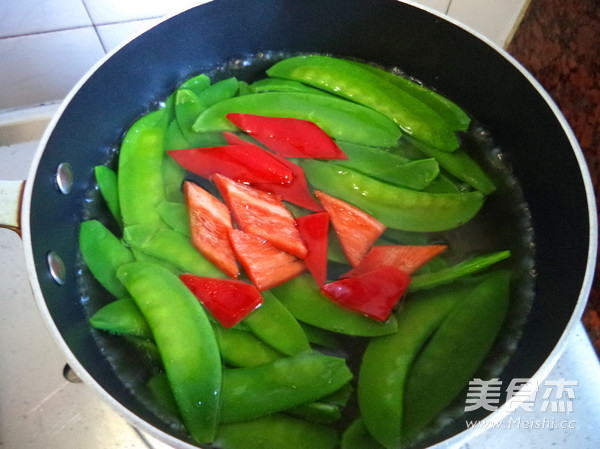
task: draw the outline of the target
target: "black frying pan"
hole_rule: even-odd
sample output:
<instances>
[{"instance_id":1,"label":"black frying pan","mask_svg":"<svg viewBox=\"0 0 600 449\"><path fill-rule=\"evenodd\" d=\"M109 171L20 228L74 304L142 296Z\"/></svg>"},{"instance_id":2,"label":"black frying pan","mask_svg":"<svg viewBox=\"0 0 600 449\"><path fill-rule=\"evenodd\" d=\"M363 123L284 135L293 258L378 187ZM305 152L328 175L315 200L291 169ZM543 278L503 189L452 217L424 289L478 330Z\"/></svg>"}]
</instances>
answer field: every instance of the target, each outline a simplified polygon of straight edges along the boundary
<instances>
[{"instance_id":1,"label":"black frying pan","mask_svg":"<svg viewBox=\"0 0 600 449\"><path fill-rule=\"evenodd\" d=\"M557 107L529 74L505 53L462 27L428 11L392 0L217 0L169 18L109 56L72 91L46 133L25 190L22 217L22 229L33 288L47 322L76 372L135 425L175 445L186 445L186 434L168 427L123 380L100 349L88 325L84 303L101 294L98 286L81 275L77 239L83 209L94 182L93 166L109 161L126 127L193 74L210 71L223 64L264 52L277 54L323 53L369 61L388 67L395 66L454 100L486 127L511 164L530 209L535 236L535 298L521 338L501 377L505 386L512 379L546 375L564 347L565 334L580 318L590 289L597 244L596 214L590 179L579 146ZM57 166L68 161L73 171L73 187L67 195L56 186ZM48 254L53 252L62 259L66 271L62 286L49 273ZM450 438L465 430L463 418L434 436L428 445ZM247 77L261 76L265 67L259 63L244 71ZM486 417L476 413L470 419Z\"/></svg>"}]
</instances>

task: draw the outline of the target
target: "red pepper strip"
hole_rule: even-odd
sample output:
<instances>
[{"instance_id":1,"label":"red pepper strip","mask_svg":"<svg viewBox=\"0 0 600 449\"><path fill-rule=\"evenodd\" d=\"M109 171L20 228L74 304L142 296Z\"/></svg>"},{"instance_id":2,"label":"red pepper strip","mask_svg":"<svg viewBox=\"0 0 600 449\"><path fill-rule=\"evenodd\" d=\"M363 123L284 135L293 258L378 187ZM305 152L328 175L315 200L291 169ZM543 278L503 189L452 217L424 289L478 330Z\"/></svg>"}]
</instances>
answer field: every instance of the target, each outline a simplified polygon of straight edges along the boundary
<instances>
[{"instance_id":1,"label":"red pepper strip","mask_svg":"<svg viewBox=\"0 0 600 449\"><path fill-rule=\"evenodd\" d=\"M294 177L292 181L286 184L280 183L254 183L253 185L262 190L275 194L280 195L282 199L298 206L314 211L322 211L323 207L317 202L310 192L303 169L299 166L290 161L275 155L278 159L292 171Z\"/></svg>"},{"instance_id":2,"label":"red pepper strip","mask_svg":"<svg viewBox=\"0 0 600 449\"><path fill-rule=\"evenodd\" d=\"M262 296L255 286L241 281L228 279L219 279L188 274L184 274L179 277L183 282L208 310L226 329L234 326L251 312L260 306L263 302Z\"/></svg>"},{"instance_id":3,"label":"red pepper strip","mask_svg":"<svg viewBox=\"0 0 600 449\"><path fill-rule=\"evenodd\" d=\"M304 260L310 272L320 287L326 283L327 273L328 232L329 226L329 215L323 211L299 217L296 218L297 226L301 237L307 249L307 253Z\"/></svg>"},{"instance_id":4,"label":"red pepper strip","mask_svg":"<svg viewBox=\"0 0 600 449\"><path fill-rule=\"evenodd\" d=\"M315 190L315 194L325 209L329 214L331 222L339 241L343 251L351 265L355 267L360 263L363 257L375 242L385 230L386 226L367 213L339 199L329 195L319 190Z\"/></svg>"},{"instance_id":5,"label":"red pepper strip","mask_svg":"<svg viewBox=\"0 0 600 449\"><path fill-rule=\"evenodd\" d=\"M185 169L207 179L215 173L219 173L241 182L278 182L283 183L292 181L293 175L291 170L275 158L270 153L256 145L246 143L246 144L176 150L171 150L167 152Z\"/></svg>"},{"instance_id":6,"label":"red pepper strip","mask_svg":"<svg viewBox=\"0 0 600 449\"><path fill-rule=\"evenodd\" d=\"M409 275L393 267L384 266L358 275L326 284L321 289L322 293L340 306L363 314L369 317L382 322L387 320L393 308L406 290L410 282Z\"/></svg>"},{"instance_id":7,"label":"red pepper strip","mask_svg":"<svg viewBox=\"0 0 600 449\"><path fill-rule=\"evenodd\" d=\"M228 113L227 118L238 127L255 138L277 154L283 157L338 159L349 159L332 139L318 126L310 121L295 118L271 117L242 113Z\"/></svg>"},{"instance_id":8,"label":"red pepper strip","mask_svg":"<svg viewBox=\"0 0 600 449\"><path fill-rule=\"evenodd\" d=\"M447 249L447 245L382 245L378 246L373 246L369 252L365 255L360 264L341 277L348 277L355 276L383 266L389 266L397 268L410 275L430 260L442 252Z\"/></svg>"},{"instance_id":9,"label":"red pepper strip","mask_svg":"<svg viewBox=\"0 0 600 449\"><path fill-rule=\"evenodd\" d=\"M286 159L276 155L272 155L278 160L292 171L293 175L292 181L288 183L254 183L253 186L270 193L280 195L282 199L289 202L312 211L320 211L324 209L321 206L310 193L305 176L304 171L301 167ZM233 145L247 142L235 134L230 132L224 132L223 134L227 142Z\"/></svg>"},{"instance_id":10,"label":"red pepper strip","mask_svg":"<svg viewBox=\"0 0 600 449\"><path fill-rule=\"evenodd\" d=\"M283 283L297 276L306 271L306 264L300 259L286 252L281 250L260 237L240 230L233 229L229 231L230 241L237 257L251 280L259 291L267 290Z\"/></svg>"},{"instance_id":11,"label":"red pepper strip","mask_svg":"<svg viewBox=\"0 0 600 449\"><path fill-rule=\"evenodd\" d=\"M229 240L228 230L233 228L231 216L227 206L201 187L189 181L185 181L183 189L189 218L192 245L204 256L226 274L233 278L237 278L239 274L239 269L232 249Z\"/></svg>"},{"instance_id":12,"label":"red pepper strip","mask_svg":"<svg viewBox=\"0 0 600 449\"><path fill-rule=\"evenodd\" d=\"M302 259L306 254L306 249L296 227L295 219L283 204L281 197L268 193L245 184L240 183L220 174L215 174L212 178L229 208L239 228L246 232L256 235L266 240L275 246Z\"/></svg>"}]
</instances>

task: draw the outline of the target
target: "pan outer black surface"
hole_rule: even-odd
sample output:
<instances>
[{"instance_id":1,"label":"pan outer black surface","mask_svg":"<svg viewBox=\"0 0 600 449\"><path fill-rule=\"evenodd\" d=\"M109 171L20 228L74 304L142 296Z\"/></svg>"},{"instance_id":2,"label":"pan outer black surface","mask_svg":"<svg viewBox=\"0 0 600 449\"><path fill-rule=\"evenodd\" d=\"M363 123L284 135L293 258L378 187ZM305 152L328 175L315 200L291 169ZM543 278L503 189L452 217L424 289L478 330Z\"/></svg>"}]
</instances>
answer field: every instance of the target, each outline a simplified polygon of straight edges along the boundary
<instances>
[{"instance_id":1,"label":"pan outer black surface","mask_svg":"<svg viewBox=\"0 0 600 449\"><path fill-rule=\"evenodd\" d=\"M54 325L80 365L104 390L140 418L169 433L164 424L151 413L114 373L90 332L78 285L78 232L87 191L94 182L93 167L106 161L129 124L174 90L176 86L191 75L208 71L231 60L244 59L261 52L316 53L355 58L390 67L395 66L455 101L489 130L498 146L507 154L531 211L536 243L536 297L520 343L502 376L504 386L512 379L531 377L549 356L576 310L584 281L590 244L590 217L584 175L567 128L529 78L502 53L460 27L424 10L392 0L265 0L257 1L217 0L168 19L124 46L101 64L70 98L48 139L31 188L29 228L38 281ZM73 192L63 196L55 187L56 166L65 160L74 168ZM67 277L65 285L57 285L47 273L47 252L56 251L65 262ZM463 430L459 423L446 429L436 439L443 439ZM254 77L262 76L263 67L256 65ZM90 285L90 295L99 286Z\"/></svg>"}]
</instances>

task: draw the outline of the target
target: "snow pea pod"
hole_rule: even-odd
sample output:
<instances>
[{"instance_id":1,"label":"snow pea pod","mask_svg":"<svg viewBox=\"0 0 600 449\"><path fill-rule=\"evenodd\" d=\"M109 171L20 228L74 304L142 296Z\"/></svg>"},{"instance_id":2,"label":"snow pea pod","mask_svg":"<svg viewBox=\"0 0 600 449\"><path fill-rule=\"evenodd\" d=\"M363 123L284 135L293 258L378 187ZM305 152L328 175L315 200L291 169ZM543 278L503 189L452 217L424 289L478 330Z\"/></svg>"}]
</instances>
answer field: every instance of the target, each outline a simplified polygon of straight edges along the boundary
<instances>
[{"instance_id":1,"label":"snow pea pod","mask_svg":"<svg viewBox=\"0 0 600 449\"><path fill-rule=\"evenodd\" d=\"M188 79L181 84L178 89L187 89L191 91L196 94L198 94L210 86L211 81L209 77L205 74L200 74L192 77Z\"/></svg>"},{"instance_id":2,"label":"snow pea pod","mask_svg":"<svg viewBox=\"0 0 600 449\"><path fill-rule=\"evenodd\" d=\"M251 84L250 89L254 92L258 93L265 92L302 92L328 96L332 94L319 89L317 89L297 81L277 78L263 78Z\"/></svg>"},{"instance_id":3,"label":"snow pea pod","mask_svg":"<svg viewBox=\"0 0 600 449\"><path fill-rule=\"evenodd\" d=\"M172 393L167 376L163 373L158 373L151 377L147 384L148 387L154 398L162 409L170 415L171 419L180 419L178 408Z\"/></svg>"},{"instance_id":4,"label":"snow pea pod","mask_svg":"<svg viewBox=\"0 0 600 449\"><path fill-rule=\"evenodd\" d=\"M374 66L356 61L351 62L381 77L391 83L406 91L433 109L446 120L452 129L464 131L468 129L471 122L470 118L463 110L450 100L434 91L416 82Z\"/></svg>"},{"instance_id":5,"label":"snow pea pod","mask_svg":"<svg viewBox=\"0 0 600 449\"><path fill-rule=\"evenodd\" d=\"M103 165L94 167L94 171L97 183L102 196L104 199L112 215L118 224L122 226L122 219L119 202L117 178L117 174L111 169Z\"/></svg>"},{"instance_id":6,"label":"snow pea pod","mask_svg":"<svg viewBox=\"0 0 600 449\"><path fill-rule=\"evenodd\" d=\"M168 120L168 112L165 108L147 114L135 122L127 132L121 146L118 167L118 187L120 207L124 226L143 223L166 227L156 209L158 204L166 199L164 189L162 169L164 154L164 137Z\"/></svg>"},{"instance_id":7,"label":"snow pea pod","mask_svg":"<svg viewBox=\"0 0 600 449\"><path fill-rule=\"evenodd\" d=\"M341 412L338 406L323 402L313 402L308 404L303 404L286 410L285 413L294 416L307 420L307 421L324 424L329 424L341 419Z\"/></svg>"},{"instance_id":8,"label":"snow pea pod","mask_svg":"<svg viewBox=\"0 0 600 449\"><path fill-rule=\"evenodd\" d=\"M308 339L303 329L293 315L278 299L274 294L269 291L262 292L263 298L263 304L243 319L242 323L261 340L273 348L282 353L288 355L292 355L307 351L311 349Z\"/></svg>"},{"instance_id":9,"label":"snow pea pod","mask_svg":"<svg viewBox=\"0 0 600 449\"><path fill-rule=\"evenodd\" d=\"M176 93L175 110L177 121L185 137L192 143L195 139L194 132L192 127L199 114L203 112L208 107L225 99L234 97L240 87L237 78L231 77L207 87L200 91L196 88L196 92L185 88L178 89Z\"/></svg>"},{"instance_id":10,"label":"snow pea pod","mask_svg":"<svg viewBox=\"0 0 600 449\"><path fill-rule=\"evenodd\" d=\"M365 350L359 374L357 393L362 419L370 434L381 444L387 448L396 448L401 445L404 435L402 423L405 412L404 401L407 376L413 361L424 344L454 307L461 303L470 290L469 286L453 286L449 289L432 291L407 300L403 309L397 313L398 325L398 333L372 339Z\"/></svg>"},{"instance_id":11,"label":"snow pea pod","mask_svg":"<svg viewBox=\"0 0 600 449\"><path fill-rule=\"evenodd\" d=\"M427 156L435 159L439 164L442 167L455 177L487 195L491 194L496 190L496 186L489 176L485 173L478 163L463 150L459 149L451 153L442 151L431 146L424 144L413 139L405 139Z\"/></svg>"},{"instance_id":12,"label":"snow pea pod","mask_svg":"<svg viewBox=\"0 0 600 449\"><path fill-rule=\"evenodd\" d=\"M216 441L218 446L229 449L279 449L283 448L294 449L335 449L338 445L339 438L336 432L331 428L284 415L275 414L253 420L220 426Z\"/></svg>"},{"instance_id":13,"label":"snow pea pod","mask_svg":"<svg viewBox=\"0 0 600 449\"><path fill-rule=\"evenodd\" d=\"M366 428L361 418L358 418L350 424L343 433L341 440L341 449L386 449L376 441L370 434Z\"/></svg>"},{"instance_id":14,"label":"snow pea pod","mask_svg":"<svg viewBox=\"0 0 600 449\"><path fill-rule=\"evenodd\" d=\"M164 187L166 201L184 203L185 199L183 193L182 187L186 174L186 170L177 163L169 154L165 153L162 166L162 172Z\"/></svg>"},{"instance_id":15,"label":"snow pea pod","mask_svg":"<svg viewBox=\"0 0 600 449\"><path fill-rule=\"evenodd\" d=\"M233 112L278 117L290 117L308 120L314 122L330 136L341 141L347 141L369 145L386 147L395 145L400 137L401 131L394 122L378 112L371 109L334 96L314 95L301 92L266 92L235 97L219 102L208 108L199 115L193 126L194 131L201 133L216 131L234 131L238 129L225 117L228 113Z\"/></svg>"},{"instance_id":16,"label":"snow pea pod","mask_svg":"<svg viewBox=\"0 0 600 449\"><path fill-rule=\"evenodd\" d=\"M497 270L483 277L459 307L454 308L441 324L412 366L407 379L405 392L403 426L405 436L410 437L430 423L436 415L449 405L472 378L490 350L500 330L508 309L510 284L510 272L503 270Z\"/></svg>"},{"instance_id":17,"label":"snow pea pod","mask_svg":"<svg viewBox=\"0 0 600 449\"><path fill-rule=\"evenodd\" d=\"M124 240L133 247L153 257L166 261L185 272L202 276L224 278L225 274L205 258L191 243L191 241L182 234L174 230L166 228L159 228L147 225L135 225L124 228Z\"/></svg>"},{"instance_id":18,"label":"snow pea pod","mask_svg":"<svg viewBox=\"0 0 600 449\"><path fill-rule=\"evenodd\" d=\"M479 191L456 193L432 193L413 190L391 185L365 175L354 170L343 167L334 163L315 160L305 160L302 164L305 174L310 182L315 188L348 202L370 214L389 227L406 231L427 232L435 232L451 229L465 223L475 216L484 203L485 196Z\"/></svg>"},{"instance_id":19,"label":"snow pea pod","mask_svg":"<svg viewBox=\"0 0 600 449\"><path fill-rule=\"evenodd\" d=\"M146 320L135 303L131 298L121 298L104 306L90 317L90 324L95 328L122 335L130 335L145 338L151 338L151 332Z\"/></svg>"},{"instance_id":20,"label":"snow pea pod","mask_svg":"<svg viewBox=\"0 0 600 449\"><path fill-rule=\"evenodd\" d=\"M271 76L299 81L325 90L334 94L371 108L381 113L395 122L403 132L443 150L452 151L459 147L459 143L453 129L441 115L410 92L387 80L375 73L349 61L333 57L317 55L307 55L287 58L275 64L267 70L267 75Z\"/></svg>"},{"instance_id":21,"label":"snow pea pod","mask_svg":"<svg viewBox=\"0 0 600 449\"><path fill-rule=\"evenodd\" d=\"M406 187L417 190L421 190L427 187L439 174L439 165L434 158L423 159L411 161L389 150L344 142L339 142L339 146L348 157L348 160L335 161L338 165L352 169L374 178L395 185Z\"/></svg>"},{"instance_id":22,"label":"snow pea pod","mask_svg":"<svg viewBox=\"0 0 600 449\"><path fill-rule=\"evenodd\" d=\"M228 423L245 421L281 411L303 404L313 402L339 389L351 380L352 375L343 358L327 356L317 352L305 352L297 355L283 358L260 366L248 368L226 369L223 373L221 413L221 423Z\"/></svg>"},{"instance_id":23,"label":"snow pea pod","mask_svg":"<svg viewBox=\"0 0 600 449\"><path fill-rule=\"evenodd\" d=\"M184 235L189 237L191 232L190 230L189 219L185 203L168 201L164 201L158 205L158 211L161 217L172 229L177 231Z\"/></svg>"},{"instance_id":24,"label":"snow pea pod","mask_svg":"<svg viewBox=\"0 0 600 449\"><path fill-rule=\"evenodd\" d=\"M222 375L221 360L217 342L210 322L200 303L175 274L159 265L145 262L134 262L120 267L117 274L146 319L159 350L171 388L184 424L195 441L202 443L213 442L217 427Z\"/></svg>"},{"instance_id":25,"label":"snow pea pod","mask_svg":"<svg viewBox=\"0 0 600 449\"><path fill-rule=\"evenodd\" d=\"M172 119L168 124L165 132L164 145L164 149L165 151L177 149L186 148L190 146L190 144L183 134L176 120Z\"/></svg>"},{"instance_id":26,"label":"snow pea pod","mask_svg":"<svg viewBox=\"0 0 600 449\"><path fill-rule=\"evenodd\" d=\"M79 240L80 251L85 262L88 268L96 280L107 290L116 297L123 297L127 296L127 291L121 282L117 277L117 268L126 263L133 262L134 258L130 250L113 234L100 222L96 220L83 221L80 227Z\"/></svg>"},{"instance_id":27,"label":"snow pea pod","mask_svg":"<svg viewBox=\"0 0 600 449\"><path fill-rule=\"evenodd\" d=\"M267 345L250 332L233 328L229 329L225 329L221 326L215 323L214 328L215 332L223 360L229 364L236 367L250 367L262 365L283 357L283 355Z\"/></svg>"},{"instance_id":28,"label":"snow pea pod","mask_svg":"<svg viewBox=\"0 0 600 449\"><path fill-rule=\"evenodd\" d=\"M412 276L411 283L408 288L408 291L416 291L436 287L453 281L461 277L476 273L485 269L494 264L506 259L511 256L511 251L505 250L477 256L459 263L452 266L444 267L439 270L428 273L419 274Z\"/></svg>"},{"instance_id":29,"label":"snow pea pod","mask_svg":"<svg viewBox=\"0 0 600 449\"><path fill-rule=\"evenodd\" d=\"M388 334L396 332L397 328L396 318L392 316L385 322L378 322L363 315L343 308L334 303L322 294L317 284L312 276L304 274L270 290L281 302L298 320L313 326L339 333L358 336L375 336Z\"/></svg>"}]
</instances>

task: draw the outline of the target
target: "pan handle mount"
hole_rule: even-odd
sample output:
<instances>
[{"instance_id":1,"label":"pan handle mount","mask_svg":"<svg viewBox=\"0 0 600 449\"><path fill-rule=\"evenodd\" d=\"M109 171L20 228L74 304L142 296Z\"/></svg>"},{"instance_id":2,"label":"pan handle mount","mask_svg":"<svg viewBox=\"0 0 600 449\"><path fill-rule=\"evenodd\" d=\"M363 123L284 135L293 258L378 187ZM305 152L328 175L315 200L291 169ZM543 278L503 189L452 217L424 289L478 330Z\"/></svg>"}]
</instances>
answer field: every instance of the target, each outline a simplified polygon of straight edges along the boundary
<instances>
[{"instance_id":1,"label":"pan handle mount","mask_svg":"<svg viewBox=\"0 0 600 449\"><path fill-rule=\"evenodd\" d=\"M0 227L10 229L21 235L21 210L25 181L21 180L15 181L10 181L0 180Z\"/></svg>"}]
</instances>

